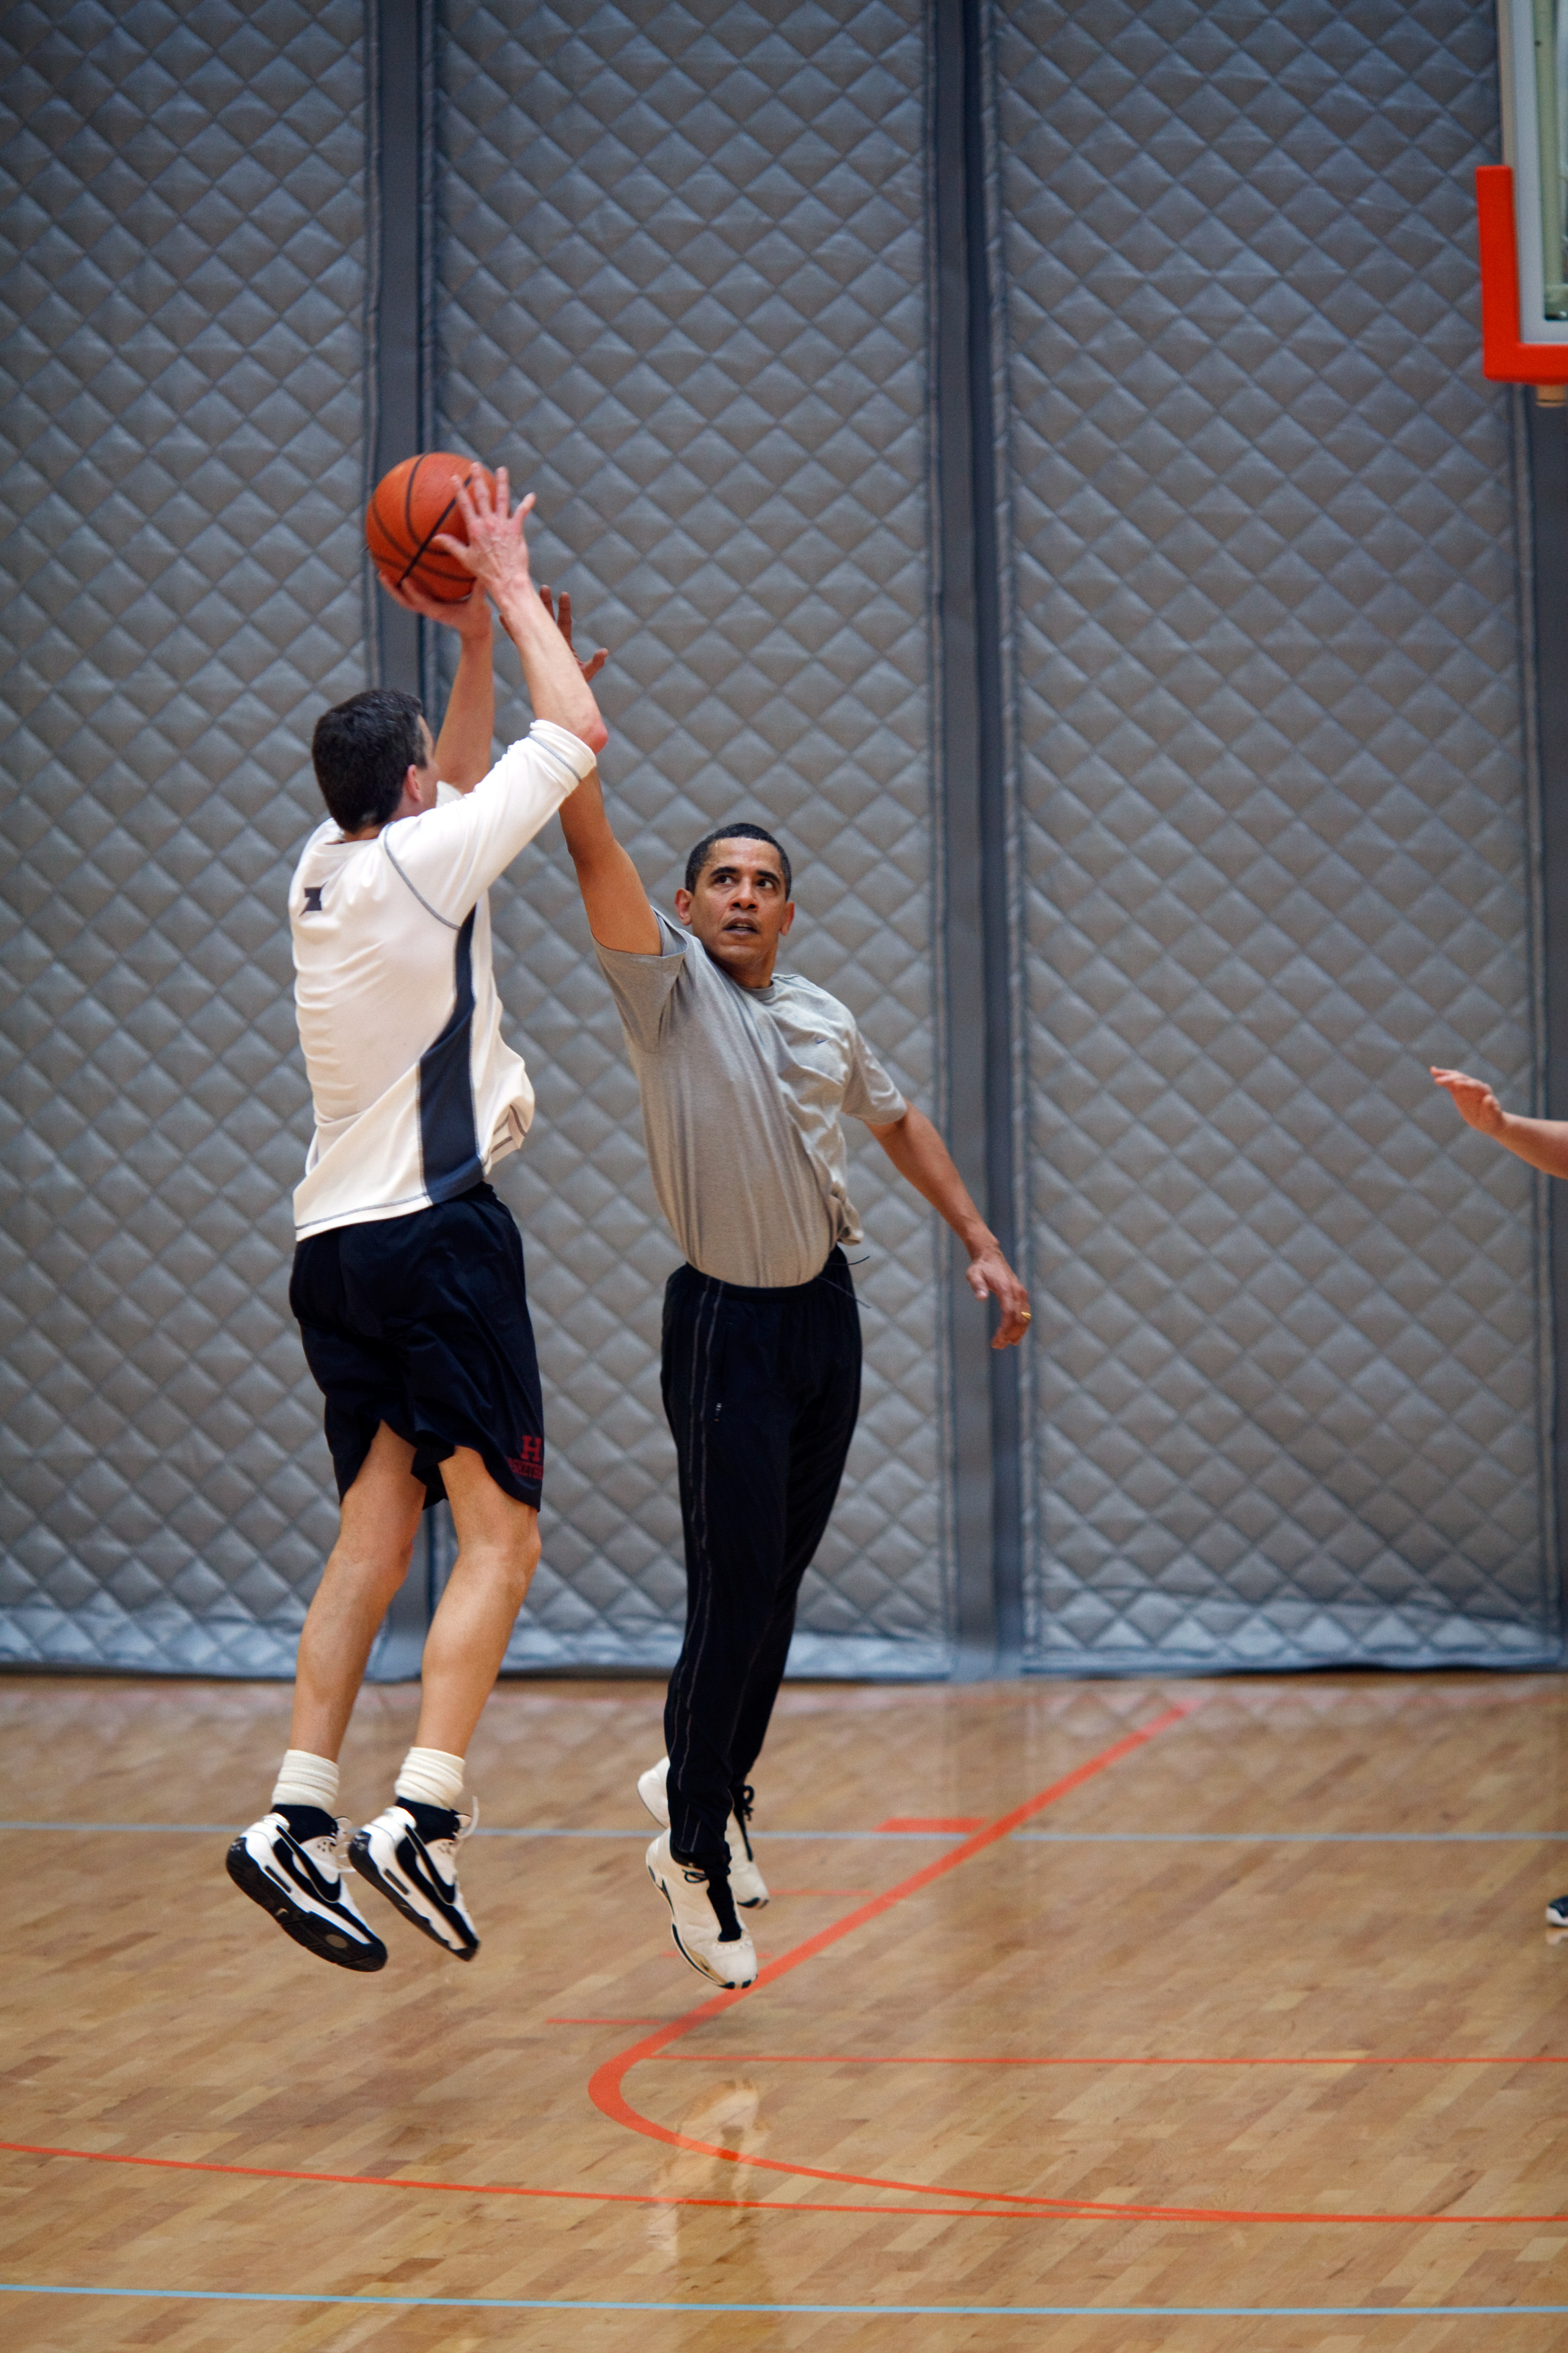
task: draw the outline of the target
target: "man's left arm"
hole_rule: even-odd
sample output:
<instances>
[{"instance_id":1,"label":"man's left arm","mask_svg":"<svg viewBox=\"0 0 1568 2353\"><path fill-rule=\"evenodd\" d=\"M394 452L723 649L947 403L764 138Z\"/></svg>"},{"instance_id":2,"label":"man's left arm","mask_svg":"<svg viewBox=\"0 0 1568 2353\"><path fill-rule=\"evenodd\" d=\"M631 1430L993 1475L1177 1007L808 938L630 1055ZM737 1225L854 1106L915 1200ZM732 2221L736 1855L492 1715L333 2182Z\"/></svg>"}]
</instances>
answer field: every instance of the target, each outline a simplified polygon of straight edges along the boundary
<instances>
[{"instance_id":1,"label":"man's left arm","mask_svg":"<svg viewBox=\"0 0 1568 2353\"><path fill-rule=\"evenodd\" d=\"M434 753L437 778L466 796L482 780L493 765L494 716L493 629L490 606L485 589L477 584L467 597L455 603L437 602L410 583L399 586L384 573L381 581L395 602L426 618L456 629L460 642L458 668Z\"/></svg>"},{"instance_id":2,"label":"man's left arm","mask_svg":"<svg viewBox=\"0 0 1568 2353\"><path fill-rule=\"evenodd\" d=\"M1026 1291L1008 1263L996 1239L981 1218L938 1131L925 1114L911 1105L900 1120L888 1124L867 1124L900 1174L937 1210L960 1239L970 1257L965 1279L979 1301L994 1295L1003 1313L991 1345L998 1350L1017 1344L1032 1321Z\"/></svg>"}]
</instances>

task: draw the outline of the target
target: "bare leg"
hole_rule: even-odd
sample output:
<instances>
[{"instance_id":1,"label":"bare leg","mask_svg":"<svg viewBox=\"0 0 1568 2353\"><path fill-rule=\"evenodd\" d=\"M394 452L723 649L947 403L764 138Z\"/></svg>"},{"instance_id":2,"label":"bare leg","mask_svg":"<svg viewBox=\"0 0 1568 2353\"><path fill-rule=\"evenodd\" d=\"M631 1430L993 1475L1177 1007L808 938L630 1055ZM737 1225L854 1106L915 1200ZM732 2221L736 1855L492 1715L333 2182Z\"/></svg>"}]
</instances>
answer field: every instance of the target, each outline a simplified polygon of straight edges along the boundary
<instances>
[{"instance_id":1,"label":"bare leg","mask_svg":"<svg viewBox=\"0 0 1568 2353\"><path fill-rule=\"evenodd\" d=\"M342 1502L340 1534L308 1614L300 1641L289 1746L336 1760L377 1630L407 1570L426 1497L425 1485L412 1474L413 1448L382 1424L355 1481Z\"/></svg>"},{"instance_id":2,"label":"bare leg","mask_svg":"<svg viewBox=\"0 0 1568 2353\"><path fill-rule=\"evenodd\" d=\"M422 1665L422 1698L416 1745L465 1757L540 1557L537 1513L495 1485L477 1451L458 1447L441 1467L458 1538L458 1556L426 1637Z\"/></svg>"}]
</instances>

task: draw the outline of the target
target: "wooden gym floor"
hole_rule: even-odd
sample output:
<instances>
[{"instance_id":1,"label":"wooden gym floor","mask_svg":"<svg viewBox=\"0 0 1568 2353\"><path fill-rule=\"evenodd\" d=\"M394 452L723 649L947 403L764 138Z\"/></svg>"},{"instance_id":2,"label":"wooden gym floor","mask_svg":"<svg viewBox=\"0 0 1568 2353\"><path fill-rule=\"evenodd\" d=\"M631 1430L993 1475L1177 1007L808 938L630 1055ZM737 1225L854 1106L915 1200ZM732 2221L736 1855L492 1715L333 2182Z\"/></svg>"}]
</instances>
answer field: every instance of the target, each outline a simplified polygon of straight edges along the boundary
<instances>
[{"instance_id":1,"label":"wooden gym floor","mask_svg":"<svg viewBox=\"0 0 1568 2353\"><path fill-rule=\"evenodd\" d=\"M287 1725L279 1687L16 1678L0 1681L4 1803L3 2280L72 2292L0 2295L0 2339L11 2353L456 2353L505 2347L591 2353L951 2353L1046 2347L1095 2353L1544 2352L1568 2345L1568 1949L1555 1950L1542 1908L1568 1881L1568 1680L1458 1675L1197 1683L786 1689L759 1782L758 1851L776 1898L755 1920L764 1977L747 1996L713 1998L671 1948L664 1907L645 1877L635 1775L662 1749L656 1685L513 1683L498 1692L469 1761L485 1811L463 1873L485 1945L472 1967L454 1966L366 1893L393 1958L378 1978L340 1973L298 1951L223 1876L224 1833L261 1811ZM344 1807L374 1811L411 1731L411 1692L367 1693L345 1758Z\"/></svg>"}]
</instances>

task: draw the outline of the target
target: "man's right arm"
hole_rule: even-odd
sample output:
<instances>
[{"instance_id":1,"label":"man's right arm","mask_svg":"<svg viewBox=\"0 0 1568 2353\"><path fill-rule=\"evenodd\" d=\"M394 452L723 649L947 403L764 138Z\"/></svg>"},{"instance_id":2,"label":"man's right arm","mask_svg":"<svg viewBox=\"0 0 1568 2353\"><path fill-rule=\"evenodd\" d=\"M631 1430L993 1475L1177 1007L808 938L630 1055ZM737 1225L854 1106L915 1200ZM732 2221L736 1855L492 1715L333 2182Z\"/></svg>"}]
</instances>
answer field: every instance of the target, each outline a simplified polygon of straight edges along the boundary
<instances>
[{"instance_id":1,"label":"man's right arm","mask_svg":"<svg viewBox=\"0 0 1568 2353\"><path fill-rule=\"evenodd\" d=\"M439 537L435 544L458 556L488 590L519 652L536 717L559 723L596 754L609 740L588 682L605 657L580 666L572 647L569 601L563 596L559 627L549 590L541 595L531 581L521 522L534 502L531 495L510 512L507 474L500 470L493 500L482 483L458 491L466 529L466 542ZM661 945L658 923L633 862L613 835L595 768L561 805L563 823L594 938L606 948L656 956Z\"/></svg>"},{"instance_id":2,"label":"man's right arm","mask_svg":"<svg viewBox=\"0 0 1568 2353\"><path fill-rule=\"evenodd\" d=\"M534 502L531 492L512 512L507 470L499 469L493 499L483 480L458 487L457 495L467 535L463 542L439 533L433 545L458 558L488 592L518 650L535 718L561 725L597 754L609 738L584 671L532 585L522 525Z\"/></svg>"},{"instance_id":3,"label":"man's right arm","mask_svg":"<svg viewBox=\"0 0 1568 2353\"><path fill-rule=\"evenodd\" d=\"M595 767L561 806L559 815L595 941L608 949L656 956L661 950L660 932L653 909L631 858L616 838L605 807L601 780Z\"/></svg>"}]
</instances>

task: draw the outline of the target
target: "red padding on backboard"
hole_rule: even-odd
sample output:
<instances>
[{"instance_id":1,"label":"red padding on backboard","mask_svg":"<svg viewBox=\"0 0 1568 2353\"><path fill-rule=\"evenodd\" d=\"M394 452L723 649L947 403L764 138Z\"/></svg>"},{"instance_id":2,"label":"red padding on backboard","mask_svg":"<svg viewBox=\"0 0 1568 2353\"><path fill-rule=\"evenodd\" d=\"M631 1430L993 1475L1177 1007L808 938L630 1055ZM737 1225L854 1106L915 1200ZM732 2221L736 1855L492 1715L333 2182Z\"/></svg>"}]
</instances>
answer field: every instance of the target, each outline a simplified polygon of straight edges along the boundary
<instances>
[{"instance_id":1,"label":"red padding on backboard","mask_svg":"<svg viewBox=\"0 0 1568 2353\"><path fill-rule=\"evenodd\" d=\"M1521 341L1520 298L1512 170L1507 165L1489 165L1476 169L1483 338L1483 374L1492 381L1542 384L1568 383L1568 343L1527 343Z\"/></svg>"}]
</instances>

